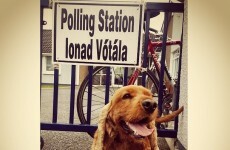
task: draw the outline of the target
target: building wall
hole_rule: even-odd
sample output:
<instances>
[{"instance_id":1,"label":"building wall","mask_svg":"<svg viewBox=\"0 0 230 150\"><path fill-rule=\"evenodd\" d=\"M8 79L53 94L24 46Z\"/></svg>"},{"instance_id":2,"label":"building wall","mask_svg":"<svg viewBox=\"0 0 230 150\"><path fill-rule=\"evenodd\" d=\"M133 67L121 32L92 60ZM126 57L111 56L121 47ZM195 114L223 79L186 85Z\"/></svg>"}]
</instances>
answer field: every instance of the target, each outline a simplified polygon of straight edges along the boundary
<instances>
[{"instance_id":1,"label":"building wall","mask_svg":"<svg viewBox=\"0 0 230 150\"><path fill-rule=\"evenodd\" d=\"M172 16L168 25L167 37L168 36L170 38L172 38L173 30L174 20L173 16ZM170 67L170 63L171 51L171 47L173 46L166 46L166 64L169 69Z\"/></svg>"},{"instance_id":2,"label":"building wall","mask_svg":"<svg viewBox=\"0 0 230 150\"><path fill-rule=\"evenodd\" d=\"M61 64L59 68L60 68L59 79L59 84L64 84L66 85L71 84L71 65L63 64ZM46 29L51 30L53 26L52 23L52 9L44 9L44 20L48 23L45 25L43 25L43 29ZM52 74L48 74L44 73L44 67L46 66L45 61L43 56L42 58L42 83L53 83L54 81L54 75ZM80 66L76 65L76 85L79 85L79 67Z\"/></svg>"},{"instance_id":3,"label":"building wall","mask_svg":"<svg viewBox=\"0 0 230 150\"><path fill-rule=\"evenodd\" d=\"M187 46L188 34L187 30L188 28L188 13L187 0L185 0L185 4L184 15L184 26L183 33L184 31L183 38L183 43L182 62L181 75L180 94L180 101L179 105L182 106L184 106L184 112L179 117L179 125L178 134L178 138L182 145L187 149L188 149L188 142L187 144L188 138L188 106L187 108L188 102L188 44Z\"/></svg>"},{"instance_id":4,"label":"building wall","mask_svg":"<svg viewBox=\"0 0 230 150\"><path fill-rule=\"evenodd\" d=\"M183 42L182 60L181 79L179 106L183 106L186 108L185 109L183 113L179 115L179 121L178 138L179 142L187 149L187 44L186 46L187 40L187 21L188 20L184 21L184 26L183 24L183 14L181 13L173 13L173 15L169 23L168 32L168 36L173 40L181 40L182 30L182 24L184 27ZM168 47L167 48L166 62L170 70L170 65L172 62L172 52L179 48L179 47L180 46L177 45ZM172 149L177 149L177 147L175 147L175 143L176 139L169 138L165 138L171 150ZM186 11L188 10L185 10L184 15L187 16ZM172 72L170 72L171 74L172 76Z\"/></svg>"},{"instance_id":5,"label":"building wall","mask_svg":"<svg viewBox=\"0 0 230 150\"><path fill-rule=\"evenodd\" d=\"M172 15L168 26L168 30L167 34L170 39L171 37L171 40L181 40L182 29L183 15L182 13L173 13L173 15ZM171 60L172 56L171 55L172 52L179 48L179 46L178 45L174 45L172 46L167 46L166 49L166 61L168 68L170 68Z\"/></svg>"},{"instance_id":6,"label":"building wall","mask_svg":"<svg viewBox=\"0 0 230 150\"><path fill-rule=\"evenodd\" d=\"M68 65L62 64L58 67L60 67L59 72L59 84L70 85L71 83L71 65ZM42 71L42 83L54 83L54 74L47 74ZM79 67L77 64L76 69L76 85L79 85ZM43 57L42 62L42 67L46 66L45 65L45 62ZM42 70L44 70L43 68Z\"/></svg>"}]
</instances>

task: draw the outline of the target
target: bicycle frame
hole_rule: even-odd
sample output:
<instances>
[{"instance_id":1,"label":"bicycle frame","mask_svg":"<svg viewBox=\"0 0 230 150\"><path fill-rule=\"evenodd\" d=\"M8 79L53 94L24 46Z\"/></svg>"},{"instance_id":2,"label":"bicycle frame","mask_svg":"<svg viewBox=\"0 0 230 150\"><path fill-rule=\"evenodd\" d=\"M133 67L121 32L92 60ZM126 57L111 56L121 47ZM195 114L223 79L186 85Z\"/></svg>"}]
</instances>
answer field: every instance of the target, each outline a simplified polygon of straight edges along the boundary
<instances>
[{"instance_id":1,"label":"bicycle frame","mask_svg":"<svg viewBox=\"0 0 230 150\"><path fill-rule=\"evenodd\" d=\"M147 48L148 53L150 53L152 57L153 62L157 72L158 78L160 75L160 70L161 66L158 60L157 55L155 51L156 48L158 47L162 47L163 43L160 41L156 42L152 42L149 38L148 45L148 50ZM147 70L147 68L139 67L140 68L136 68L129 80L128 83L128 85L134 84L140 73L141 72L143 72ZM166 46L176 45L180 45L181 43L181 41L167 41L166 44ZM165 66L165 69L164 69L166 73L166 75L170 81L172 80L171 76L167 68ZM164 84L163 88L164 94L167 94L168 93L165 84ZM143 61L140 63L143 64Z\"/></svg>"}]
</instances>

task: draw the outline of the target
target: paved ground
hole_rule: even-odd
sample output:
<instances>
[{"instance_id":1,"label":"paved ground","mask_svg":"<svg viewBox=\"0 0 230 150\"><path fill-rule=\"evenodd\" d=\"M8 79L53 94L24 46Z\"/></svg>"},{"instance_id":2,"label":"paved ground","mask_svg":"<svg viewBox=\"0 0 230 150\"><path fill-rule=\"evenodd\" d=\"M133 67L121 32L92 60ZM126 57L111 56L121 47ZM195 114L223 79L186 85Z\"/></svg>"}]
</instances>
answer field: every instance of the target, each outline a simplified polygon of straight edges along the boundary
<instances>
[{"instance_id":1,"label":"paved ground","mask_svg":"<svg viewBox=\"0 0 230 150\"><path fill-rule=\"evenodd\" d=\"M73 132L68 132L50 131L41 131L41 135L43 138L45 142L44 146L42 150L90 150L91 145L93 140L89 135L85 133ZM161 138L160 137L158 142L159 144L160 150L169 150L169 148L165 140L166 139Z\"/></svg>"},{"instance_id":2,"label":"paved ground","mask_svg":"<svg viewBox=\"0 0 230 150\"><path fill-rule=\"evenodd\" d=\"M92 138L86 133L77 132L49 131L41 131L41 135L43 138L45 143L43 149L44 150L89 150L91 146L92 142ZM58 97L59 97L58 110L58 123L68 123L69 116L70 90L69 88L61 87L63 88L59 88L59 92ZM49 89L42 89L41 98L41 122L50 123L52 122L52 109L53 103L52 105L53 97L53 89L51 88ZM169 150L169 148L164 138L159 138L158 144L159 143L160 150ZM75 110L75 115L74 122L75 124L79 124L79 118L78 120L76 109ZM76 90L76 94L78 90L78 88L77 87Z\"/></svg>"},{"instance_id":3,"label":"paved ground","mask_svg":"<svg viewBox=\"0 0 230 150\"><path fill-rule=\"evenodd\" d=\"M44 145L43 150L89 150L91 146L92 142L92 138L87 134L86 133L72 132L68 132L50 131L42 131L41 134L44 140Z\"/></svg>"}]
</instances>

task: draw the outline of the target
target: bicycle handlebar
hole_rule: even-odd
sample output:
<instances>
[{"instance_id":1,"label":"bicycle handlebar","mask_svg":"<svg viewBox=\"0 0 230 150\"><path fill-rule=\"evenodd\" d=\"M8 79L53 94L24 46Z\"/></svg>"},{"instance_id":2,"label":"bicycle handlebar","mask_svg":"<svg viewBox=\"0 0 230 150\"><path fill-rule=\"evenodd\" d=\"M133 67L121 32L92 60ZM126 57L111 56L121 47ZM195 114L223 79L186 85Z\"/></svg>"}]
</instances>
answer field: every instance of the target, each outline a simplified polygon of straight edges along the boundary
<instances>
[{"instance_id":1,"label":"bicycle handlebar","mask_svg":"<svg viewBox=\"0 0 230 150\"><path fill-rule=\"evenodd\" d=\"M177 45L181 44L181 41L166 41L166 46L173 45ZM156 47L161 47L163 44L162 40L161 42L150 42L151 46Z\"/></svg>"},{"instance_id":2,"label":"bicycle handlebar","mask_svg":"<svg viewBox=\"0 0 230 150\"><path fill-rule=\"evenodd\" d=\"M163 43L162 41L157 42L153 42L149 40L148 45L148 51L154 53L155 53L155 48L158 47L162 47ZM180 45L181 43L181 41L166 41L166 46L173 45Z\"/></svg>"},{"instance_id":3,"label":"bicycle handlebar","mask_svg":"<svg viewBox=\"0 0 230 150\"><path fill-rule=\"evenodd\" d=\"M158 30L157 30L153 28L150 28L149 26L149 31L151 31L157 33L158 33Z\"/></svg>"}]
</instances>

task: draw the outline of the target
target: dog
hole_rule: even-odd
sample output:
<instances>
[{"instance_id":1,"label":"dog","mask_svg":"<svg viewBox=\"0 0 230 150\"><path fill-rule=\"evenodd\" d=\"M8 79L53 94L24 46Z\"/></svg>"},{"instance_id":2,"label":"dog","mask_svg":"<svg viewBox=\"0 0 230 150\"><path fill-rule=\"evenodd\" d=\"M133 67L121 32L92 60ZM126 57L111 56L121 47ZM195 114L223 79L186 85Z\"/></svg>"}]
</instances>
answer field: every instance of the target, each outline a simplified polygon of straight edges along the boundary
<instances>
[{"instance_id":1,"label":"dog","mask_svg":"<svg viewBox=\"0 0 230 150\"><path fill-rule=\"evenodd\" d=\"M169 121L178 115L183 111L183 107L172 113L167 116L162 117L158 118L158 110L156 101L153 98L151 91L141 86L130 85L121 88L116 91L112 97L109 103L103 107L101 114L99 116L98 128L95 133L93 142L92 146L92 150L155 150L159 150L157 142L157 134L156 123L159 123Z\"/></svg>"}]
</instances>

